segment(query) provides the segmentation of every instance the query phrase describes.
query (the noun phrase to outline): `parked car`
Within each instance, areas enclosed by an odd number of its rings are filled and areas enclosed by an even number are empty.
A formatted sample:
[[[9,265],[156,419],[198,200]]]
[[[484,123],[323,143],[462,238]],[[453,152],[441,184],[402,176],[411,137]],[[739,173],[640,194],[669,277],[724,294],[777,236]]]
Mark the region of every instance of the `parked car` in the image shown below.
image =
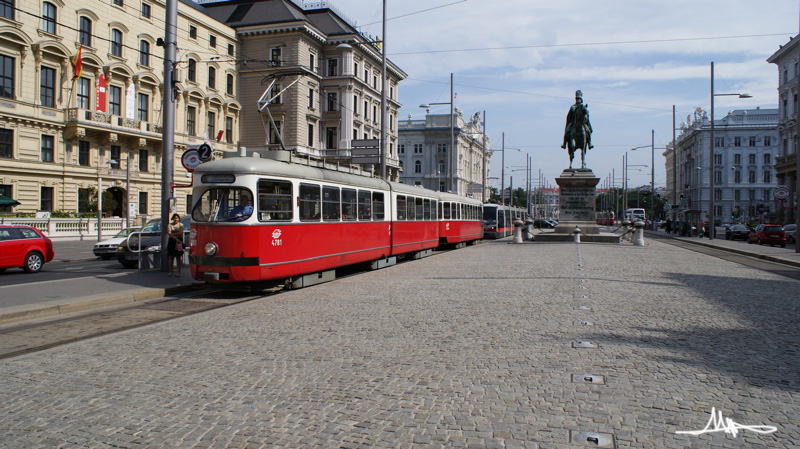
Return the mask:
[[[32,273],[40,271],[44,264],[52,260],[54,256],[52,241],[38,230],[29,226],[18,226],[0,225],[0,273],[9,268],[22,268],[25,272]]]
[[[93,254],[105,260],[108,260],[115,256],[115,254],[119,246],[131,233],[140,229],[140,227],[129,227],[131,228],[126,228],[120,231],[112,238],[101,241],[95,244],[93,248]]]
[[[545,219],[536,219],[533,224],[535,228],[544,229],[554,228],[557,226],[551,220]]]
[[[776,224],[759,224],[749,236],[748,243],[757,243],[761,245],[765,243],[772,245],[778,244],[782,247],[786,247],[786,238],[782,227]]]
[[[747,242],[751,232],[745,225],[739,224],[735,224],[726,227],[725,234],[725,240],[733,240],[740,239]]]
[[[783,227],[783,231],[784,231],[786,237],[787,243],[795,243],[796,241],[796,224],[788,224]]]
[[[119,262],[126,268],[134,268],[138,267],[140,255],[139,248],[143,248],[142,253],[148,255],[159,253],[161,248],[161,219],[154,219],[149,221],[140,229],[139,233],[134,233],[130,235],[122,242],[119,245],[116,252],[116,256]],[[181,222],[184,227],[184,242],[187,242],[190,229],[190,216],[181,217]]]

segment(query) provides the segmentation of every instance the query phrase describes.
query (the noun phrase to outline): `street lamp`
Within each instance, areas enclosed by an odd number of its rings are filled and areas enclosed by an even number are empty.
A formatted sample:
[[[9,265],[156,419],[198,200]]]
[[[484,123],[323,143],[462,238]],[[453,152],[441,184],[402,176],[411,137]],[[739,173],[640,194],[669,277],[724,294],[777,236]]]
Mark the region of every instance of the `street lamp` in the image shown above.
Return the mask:
[[[504,131],[502,134],[502,149],[498,150],[492,150],[492,152],[498,151],[502,153],[501,164],[501,204],[505,204],[504,185],[504,173],[505,169],[504,158],[504,154],[506,149],[504,143]],[[515,150],[521,152],[523,151],[518,148],[507,148],[510,150]]]
[[[710,149],[709,170],[709,212],[708,210],[710,233],[709,238],[714,240],[716,231],[715,227],[714,194],[714,148],[715,144],[714,127],[714,96],[737,96],[740,98],[752,98],[750,94],[734,93],[714,94],[714,61],[710,63],[710,140],[709,145]]]
[[[451,72],[450,77],[450,101],[442,103],[434,103],[422,104],[418,107],[426,109],[426,112],[429,112],[430,106],[433,105],[445,105],[449,104],[450,108],[450,145],[447,152],[448,166],[448,175],[449,189],[452,193],[453,185],[453,159],[452,155],[454,150],[455,143],[454,132],[454,114],[453,107],[454,109],[453,100],[453,75]],[[458,192],[456,188],[456,195]]]

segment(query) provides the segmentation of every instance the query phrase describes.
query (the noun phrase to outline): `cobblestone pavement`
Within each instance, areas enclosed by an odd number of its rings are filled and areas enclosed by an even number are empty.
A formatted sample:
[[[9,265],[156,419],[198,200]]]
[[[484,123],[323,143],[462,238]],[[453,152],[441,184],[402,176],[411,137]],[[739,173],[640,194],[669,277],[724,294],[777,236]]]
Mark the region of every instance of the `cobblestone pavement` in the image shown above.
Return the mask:
[[[400,447],[469,447],[546,448],[599,447],[580,432],[610,433],[618,448],[791,448],[800,443],[800,365],[797,327],[799,282],[653,241],[647,246],[584,244],[508,244],[501,240],[260,300],[5,360],[0,363],[0,446],[10,448],[101,447]],[[714,408],[741,425],[778,427],[771,435],[742,429],[736,437],[719,432],[693,436],[674,432],[704,429]],[[581,341],[598,345],[594,348],[572,348]]]

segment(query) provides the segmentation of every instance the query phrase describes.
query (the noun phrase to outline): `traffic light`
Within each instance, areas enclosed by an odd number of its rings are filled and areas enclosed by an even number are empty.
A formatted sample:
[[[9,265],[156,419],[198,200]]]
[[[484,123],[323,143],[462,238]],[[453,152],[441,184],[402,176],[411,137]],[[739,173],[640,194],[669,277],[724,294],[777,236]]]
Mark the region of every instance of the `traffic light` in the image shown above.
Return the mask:
[[[683,201],[684,199],[684,195],[682,192],[680,195],[680,200]]]

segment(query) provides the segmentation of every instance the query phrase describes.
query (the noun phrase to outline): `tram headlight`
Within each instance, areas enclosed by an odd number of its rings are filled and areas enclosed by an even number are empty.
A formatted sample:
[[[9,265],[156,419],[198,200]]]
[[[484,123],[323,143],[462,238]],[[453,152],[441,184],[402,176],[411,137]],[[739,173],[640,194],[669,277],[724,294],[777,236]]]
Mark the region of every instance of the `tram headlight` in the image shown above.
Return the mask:
[[[205,254],[208,256],[214,256],[217,252],[217,245],[214,243],[207,243],[204,247]]]

